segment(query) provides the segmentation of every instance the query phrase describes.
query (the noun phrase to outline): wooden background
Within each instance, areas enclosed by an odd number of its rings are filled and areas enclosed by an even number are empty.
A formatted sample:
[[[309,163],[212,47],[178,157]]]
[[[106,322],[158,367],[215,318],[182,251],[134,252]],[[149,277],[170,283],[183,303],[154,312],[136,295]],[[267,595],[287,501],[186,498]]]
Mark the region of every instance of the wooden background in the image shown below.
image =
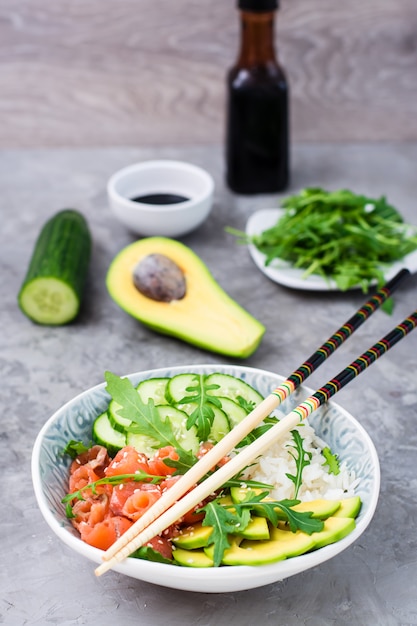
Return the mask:
[[[238,17],[234,0],[38,0],[0,0],[0,148],[21,147],[199,144],[219,143],[223,138],[226,69],[234,62],[238,45]],[[389,141],[417,139],[417,0],[282,0],[277,23],[277,39],[279,54],[290,80],[292,97],[292,137],[294,141]]]

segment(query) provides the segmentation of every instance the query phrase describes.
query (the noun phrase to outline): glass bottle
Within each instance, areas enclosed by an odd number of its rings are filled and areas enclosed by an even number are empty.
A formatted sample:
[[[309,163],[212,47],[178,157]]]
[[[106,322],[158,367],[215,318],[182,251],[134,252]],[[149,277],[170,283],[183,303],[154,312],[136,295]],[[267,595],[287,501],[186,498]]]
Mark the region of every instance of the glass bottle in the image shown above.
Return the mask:
[[[274,42],[275,12],[278,7],[278,0],[238,0],[241,18],[241,33],[240,50],[237,62],[228,72],[227,81],[226,158],[226,181],[232,191],[243,194],[268,193],[282,191],[288,186],[289,172],[289,91],[286,76],[276,57]]]

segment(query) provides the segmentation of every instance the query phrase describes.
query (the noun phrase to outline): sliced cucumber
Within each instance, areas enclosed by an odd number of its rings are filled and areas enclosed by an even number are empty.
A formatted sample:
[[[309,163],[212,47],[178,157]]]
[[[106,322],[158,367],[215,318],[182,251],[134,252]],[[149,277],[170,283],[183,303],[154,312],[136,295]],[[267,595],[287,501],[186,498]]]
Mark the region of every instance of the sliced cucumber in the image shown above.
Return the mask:
[[[93,438],[95,442],[106,447],[110,455],[113,456],[119,450],[126,445],[126,436],[113,428],[109,419],[107,412],[104,412],[95,419],[93,426]]]
[[[248,414],[246,410],[236,402],[226,397],[221,396],[217,396],[221,403],[222,409],[226,414],[231,428],[243,420]]]
[[[166,396],[166,391],[168,383],[170,378],[153,378],[145,380],[138,384],[137,389],[141,399],[146,405],[151,397],[156,405],[165,405],[167,401]]]
[[[187,429],[186,424],[188,415],[177,408],[167,405],[158,405],[157,409],[160,416],[164,421],[168,419],[172,426],[174,435],[181,447],[185,450],[196,454],[199,448],[199,442],[195,427]],[[139,451],[144,453],[149,457],[153,456],[158,448],[160,448],[160,442],[151,437],[137,433],[130,433],[128,432],[126,436],[126,443],[134,447]]]
[[[214,386],[214,388],[207,391],[208,395],[221,396],[229,398],[239,403],[239,397],[243,399],[252,409],[260,403],[264,399],[263,396],[250,385],[244,381],[238,378],[228,374],[216,373],[207,376],[206,382],[205,380],[207,386]]]
[[[91,237],[86,220],[79,212],[71,209],[66,209],[56,214],[44,225],[36,242],[28,270],[18,295],[18,304],[23,313],[34,322],[45,325],[63,325],[73,320],[78,314],[85,283],[91,252]]]
[[[120,404],[118,404],[115,400],[111,400],[108,407],[108,412],[109,420],[111,424],[114,429],[125,434],[128,428],[132,424],[131,420],[123,417],[118,414],[118,410],[122,408]]]
[[[179,374],[171,378],[168,383],[166,391],[166,396],[169,403],[174,404],[181,403],[184,398],[194,394],[193,389],[195,387],[204,379],[204,375],[192,373],[186,373],[182,374]]]

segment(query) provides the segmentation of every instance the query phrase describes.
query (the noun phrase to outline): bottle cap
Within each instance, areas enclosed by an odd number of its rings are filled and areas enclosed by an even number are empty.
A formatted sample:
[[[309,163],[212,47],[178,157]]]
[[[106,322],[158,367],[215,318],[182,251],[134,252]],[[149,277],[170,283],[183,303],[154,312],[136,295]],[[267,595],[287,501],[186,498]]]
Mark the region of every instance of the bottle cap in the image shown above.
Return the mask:
[[[242,10],[250,11],[255,12],[265,12],[272,11],[277,9],[279,4],[278,0],[238,0],[238,8]]]

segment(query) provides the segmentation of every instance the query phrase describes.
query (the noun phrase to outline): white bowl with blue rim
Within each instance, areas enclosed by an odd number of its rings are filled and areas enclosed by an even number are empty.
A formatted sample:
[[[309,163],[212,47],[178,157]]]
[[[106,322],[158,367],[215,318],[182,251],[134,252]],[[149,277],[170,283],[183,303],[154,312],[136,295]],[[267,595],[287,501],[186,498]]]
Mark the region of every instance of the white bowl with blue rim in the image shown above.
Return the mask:
[[[147,561],[130,557],[114,566],[114,570],[125,575],[162,586],[188,591],[208,593],[234,592],[259,587],[282,580],[310,569],[336,556],[356,542],[370,523],[376,508],[380,490],[380,471],[377,453],[370,437],[356,419],[336,403],[330,401],[309,417],[309,422],[316,432],[356,477],[358,483],[355,492],[363,502],[354,531],[339,541],[306,554],[270,564],[254,566],[226,566],[214,568],[191,568]],[[97,415],[106,410],[110,398],[103,383],[85,391],[66,404],[50,417],[37,436],[32,453],[32,479],[38,504],[46,522],[58,538],[84,558],[98,564],[102,562],[102,551],[84,543],[65,515],[65,507],[60,501],[67,491],[70,458],[62,453],[69,440],[91,441],[92,423]],[[150,377],[170,377],[180,373],[191,372],[208,374],[218,372],[240,377],[266,396],[283,381],[283,377],[266,371],[237,365],[217,365],[197,365],[163,368],[135,373],[127,376],[134,385]],[[287,413],[313,391],[303,385],[281,405],[280,410]]]

